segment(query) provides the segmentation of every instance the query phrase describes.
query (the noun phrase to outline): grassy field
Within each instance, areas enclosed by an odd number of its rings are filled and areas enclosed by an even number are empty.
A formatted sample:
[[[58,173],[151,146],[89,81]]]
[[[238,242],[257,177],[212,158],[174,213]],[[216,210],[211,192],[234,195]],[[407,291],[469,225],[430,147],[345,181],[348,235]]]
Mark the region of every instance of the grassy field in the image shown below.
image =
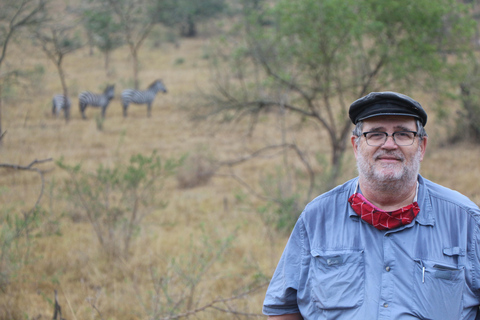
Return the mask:
[[[103,56],[96,51],[92,57],[86,48],[66,58],[65,68],[73,105],[71,119],[67,124],[62,117],[56,118],[51,115],[51,97],[62,90],[55,67],[36,47],[14,45],[9,52],[12,66],[34,67],[40,65],[45,68],[45,74],[36,87],[26,92],[14,91],[3,104],[3,128],[7,131],[0,149],[0,163],[27,165],[34,160],[54,159],[36,166],[45,171],[46,184],[41,204],[48,212],[37,229],[43,235],[34,239],[20,270],[12,267],[10,282],[0,296],[0,319],[43,319],[52,317],[54,290],[58,290],[58,299],[66,319],[144,319],[168,314],[175,301],[184,301],[183,311],[199,309],[221,298],[229,298],[249,289],[249,285],[263,283],[263,274],[271,273],[284,241],[272,242],[253,211],[245,205],[237,205],[236,195],[241,186],[227,178],[214,178],[206,185],[189,189],[180,189],[175,178],[168,179],[156,199],[168,201],[167,208],[155,210],[143,220],[141,232],[135,239],[129,259],[112,261],[106,258],[88,221],[72,218],[71,206],[60,199],[61,183],[68,175],[53,163],[60,158],[68,165],[82,164],[82,170],[94,172],[100,164],[110,166],[116,163],[126,163],[133,154],[149,155],[154,150],[162,159],[179,158],[188,153],[200,153],[222,159],[238,157],[247,145],[256,145],[255,138],[245,143],[241,126],[220,132],[211,125],[191,122],[188,106],[195,106],[193,95],[208,83],[208,62],[203,56],[208,40],[196,39],[182,42],[179,47],[167,44],[157,49],[147,46],[140,56],[142,67],[140,78],[143,89],[157,78],[163,79],[169,93],[156,96],[151,118],[146,118],[146,106],[130,106],[128,118],[123,118],[119,96],[131,77],[131,62],[126,48],[118,50],[112,56],[112,76],[107,77],[103,65]],[[18,214],[28,211],[35,203],[41,188],[41,182],[37,173],[4,169],[0,173],[1,188],[0,204]],[[101,92],[108,83],[116,83],[116,95],[109,106],[102,131],[98,130],[96,121],[101,111],[90,107],[86,110],[88,120],[82,120],[78,107],[78,93],[85,90]],[[244,313],[259,314],[264,292],[262,288],[241,299],[214,304],[223,309],[239,310]],[[225,313],[209,308],[198,315],[200,319],[224,319]],[[169,294],[157,292],[165,280],[170,282]],[[242,170],[254,177],[257,168],[245,166]]]
[[[208,39],[181,40],[179,47],[167,43],[156,48],[147,43],[140,55],[141,67],[140,78],[142,89],[159,77],[163,80],[169,92],[156,96],[151,118],[146,118],[146,106],[130,106],[128,118],[123,118],[119,93],[127,87],[131,78],[131,62],[126,47],[115,51],[111,59],[112,74],[107,76],[103,66],[103,56],[97,52],[90,56],[88,47],[66,57],[65,68],[73,105],[71,120],[67,123],[61,118],[54,118],[51,113],[51,97],[61,92],[60,81],[53,65],[38,49],[27,45],[13,44],[8,54],[10,68],[43,66],[45,73],[35,86],[24,92],[19,89],[5,97],[2,107],[2,126],[7,131],[0,149],[0,163],[27,165],[34,160],[53,159],[36,167],[49,171],[45,175],[46,185],[41,204],[46,211],[28,250],[22,249],[24,256],[20,269],[13,266],[9,283],[0,294],[0,319],[46,319],[52,317],[54,290],[58,290],[58,298],[65,319],[135,319],[168,318],[175,301],[182,301],[182,311],[197,310],[197,319],[224,319],[240,312],[236,317],[253,319],[260,315],[265,287],[241,297],[241,293],[263,283],[272,273],[287,239],[286,235],[274,232],[255,212],[255,201],[241,185],[220,172],[204,185],[188,189],[180,189],[174,177],[167,179],[156,199],[168,201],[166,208],[154,208],[143,222],[128,259],[108,259],[102,250],[89,222],[84,219],[74,219],[71,205],[62,198],[62,181],[68,177],[54,162],[59,159],[70,165],[81,163],[83,170],[94,172],[100,164],[107,166],[127,162],[132,155],[158,153],[162,159],[179,158],[186,154],[203,154],[219,160],[235,159],[278,138],[275,116],[262,118],[259,126],[252,136],[246,136],[244,123],[222,129],[211,123],[199,123],[189,121],[199,87],[209,90],[209,68],[205,53],[209,43]],[[463,193],[480,203],[480,194],[478,190],[480,147],[464,144],[440,148],[442,135],[435,125],[433,111],[426,128],[430,135],[430,143],[422,168],[422,175]],[[0,169],[0,206],[20,215],[34,205],[41,188],[39,176],[33,172]],[[116,94],[108,109],[102,130],[97,129],[98,109],[86,108],[87,120],[82,120],[78,108],[78,94],[85,90],[101,92],[108,83],[116,83]],[[265,171],[273,166],[269,158],[234,168],[235,173],[254,185]],[[315,150],[328,151],[327,141],[307,124],[295,133],[300,145],[319,145]],[[353,156],[349,153],[342,181],[356,176]],[[417,100],[428,102],[427,98],[418,93]],[[208,306],[230,310],[230,314]],[[229,302],[218,300],[233,297]]]

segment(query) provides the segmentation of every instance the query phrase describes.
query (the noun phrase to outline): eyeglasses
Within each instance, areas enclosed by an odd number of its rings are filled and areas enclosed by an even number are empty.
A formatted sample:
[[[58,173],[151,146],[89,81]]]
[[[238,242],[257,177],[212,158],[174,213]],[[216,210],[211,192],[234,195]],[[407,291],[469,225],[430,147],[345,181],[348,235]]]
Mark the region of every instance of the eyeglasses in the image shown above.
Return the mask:
[[[365,136],[366,141],[369,146],[381,146],[386,143],[388,136],[392,136],[395,143],[399,146],[409,146],[413,144],[418,132],[412,131],[400,131],[392,133],[391,135],[386,132],[373,131],[369,132],[365,132],[361,133]]]

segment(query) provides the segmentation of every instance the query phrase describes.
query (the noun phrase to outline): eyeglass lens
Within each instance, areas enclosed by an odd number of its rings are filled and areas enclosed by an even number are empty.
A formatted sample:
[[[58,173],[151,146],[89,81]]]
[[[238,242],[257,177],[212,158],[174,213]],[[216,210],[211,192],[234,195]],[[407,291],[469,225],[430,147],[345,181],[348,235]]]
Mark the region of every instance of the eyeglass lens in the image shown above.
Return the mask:
[[[402,131],[400,132],[395,132],[391,135],[395,143],[400,146],[407,146],[413,144],[416,133],[414,132]],[[385,132],[368,132],[364,134],[368,145],[373,146],[380,146],[384,144],[388,138],[389,134]]]

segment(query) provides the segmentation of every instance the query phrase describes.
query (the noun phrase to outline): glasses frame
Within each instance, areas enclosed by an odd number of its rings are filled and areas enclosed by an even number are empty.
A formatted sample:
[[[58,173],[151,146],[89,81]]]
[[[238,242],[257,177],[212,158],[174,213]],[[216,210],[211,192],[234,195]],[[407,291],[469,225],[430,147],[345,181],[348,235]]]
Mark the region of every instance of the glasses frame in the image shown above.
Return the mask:
[[[418,131],[412,131],[404,130],[402,131],[398,131],[391,134],[387,133],[388,132],[376,131],[362,132],[362,134],[365,138],[366,143],[370,146],[377,147],[381,146],[385,144],[389,136],[392,136],[394,142],[399,146],[412,146],[418,134]],[[397,134],[401,134],[402,133],[413,133],[414,135],[413,139],[412,139],[411,143],[407,144],[398,144],[395,138],[396,133]],[[383,143],[376,145],[372,145],[370,144],[368,139],[367,138],[367,134],[371,134],[369,133],[384,134],[384,139]]]

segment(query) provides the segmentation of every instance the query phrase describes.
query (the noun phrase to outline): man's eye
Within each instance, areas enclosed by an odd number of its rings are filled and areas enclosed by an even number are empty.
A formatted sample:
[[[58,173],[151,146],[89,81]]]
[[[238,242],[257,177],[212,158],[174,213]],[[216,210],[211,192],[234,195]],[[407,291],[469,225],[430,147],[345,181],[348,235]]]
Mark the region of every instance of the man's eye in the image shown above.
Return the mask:
[[[411,135],[411,133],[407,132],[399,132],[395,133],[396,136],[402,138],[409,138]]]
[[[380,139],[384,137],[385,135],[382,133],[370,133],[369,136],[369,138],[374,139]]]

